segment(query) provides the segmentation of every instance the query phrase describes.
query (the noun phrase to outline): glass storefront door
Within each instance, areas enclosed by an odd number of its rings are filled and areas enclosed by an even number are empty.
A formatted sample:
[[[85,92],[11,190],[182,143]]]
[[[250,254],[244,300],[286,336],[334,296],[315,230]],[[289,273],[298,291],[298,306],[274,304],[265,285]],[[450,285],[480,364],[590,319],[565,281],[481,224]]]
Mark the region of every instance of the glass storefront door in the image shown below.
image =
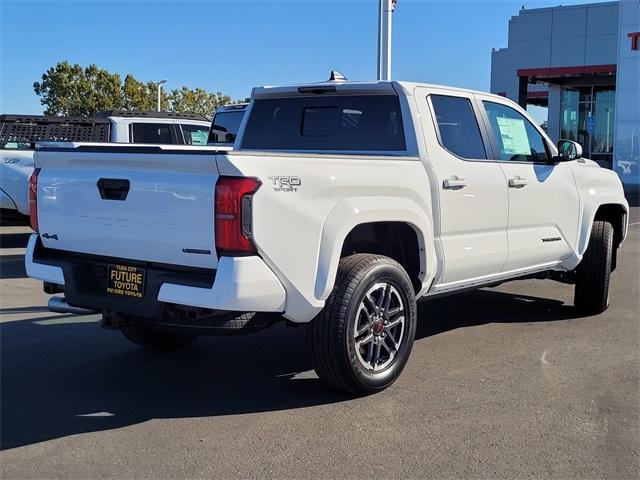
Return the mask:
[[[563,88],[561,100],[561,133],[560,138],[575,141],[581,143],[578,137],[579,129],[578,111],[580,92],[576,90]]]
[[[613,86],[587,86],[585,87],[563,87],[562,92],[561,117],[561,138],[568,139],[576,141],[582,145],[585,156],[594,160],[606,167],[612,167],[615,91]]]

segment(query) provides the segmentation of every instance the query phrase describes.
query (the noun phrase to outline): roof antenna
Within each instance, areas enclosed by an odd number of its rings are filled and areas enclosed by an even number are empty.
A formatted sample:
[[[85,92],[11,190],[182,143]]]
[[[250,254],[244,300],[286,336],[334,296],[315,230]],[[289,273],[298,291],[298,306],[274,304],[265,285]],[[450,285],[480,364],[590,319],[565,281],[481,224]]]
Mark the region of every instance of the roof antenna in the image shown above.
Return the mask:
[[[347,81],[347,78],[340,72],[336,70],[332,70],[328,81],[338,82],[342,82]]]

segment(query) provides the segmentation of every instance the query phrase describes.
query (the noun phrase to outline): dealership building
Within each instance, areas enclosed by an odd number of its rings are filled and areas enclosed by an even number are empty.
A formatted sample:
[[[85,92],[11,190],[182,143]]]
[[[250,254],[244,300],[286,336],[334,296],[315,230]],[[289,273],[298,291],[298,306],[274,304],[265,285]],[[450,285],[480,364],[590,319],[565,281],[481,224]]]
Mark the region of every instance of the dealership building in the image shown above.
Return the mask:
[[[554,142],[561,138],[578,141],[583,147],[584,155],[617,172],[627,187],[634,189],[640,184],[640,0],[622,0],[611,2],[522,10],[509,21],[508,47],[492,51],[491,91],[514,100],[524,107],[531,105],[547,107],[547,131]]]

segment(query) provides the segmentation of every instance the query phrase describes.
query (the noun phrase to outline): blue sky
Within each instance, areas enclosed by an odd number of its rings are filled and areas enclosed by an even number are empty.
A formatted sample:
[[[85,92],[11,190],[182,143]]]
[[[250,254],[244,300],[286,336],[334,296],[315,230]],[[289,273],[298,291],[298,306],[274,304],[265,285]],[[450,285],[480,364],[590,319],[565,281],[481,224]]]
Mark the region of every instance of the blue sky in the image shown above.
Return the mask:
[[[42,113],[42,107],[32,87],[46,69],[63,60],[84,65],[92,63],[123,75],[130,72],[140,80],[168,79],[167,88],[186,86],[224,92],[237,99],[248,96],[252,86],[285,84],[325,80],[331,69],[338,69],[351,80],[375,79],[376,60],[377,0],[305,0],[147,1],[143,0],[117,1],[81,0],[72,1],[0,0],[0,113]],[[527,8],[584,3],[588,2],[566,0],[544,1],[461,1],[399,0],[394,17],[393,78],[443,84],[488,90],[490,85],[490,49],[506,46],[508,21],[524,3]]]

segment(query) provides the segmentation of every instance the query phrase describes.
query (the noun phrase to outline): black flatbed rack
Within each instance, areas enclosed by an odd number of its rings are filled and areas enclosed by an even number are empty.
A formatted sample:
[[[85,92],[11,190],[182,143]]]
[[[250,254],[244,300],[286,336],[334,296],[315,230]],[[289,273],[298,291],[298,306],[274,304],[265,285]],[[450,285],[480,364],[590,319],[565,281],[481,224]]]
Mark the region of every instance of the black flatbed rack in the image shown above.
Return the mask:
[[[77,142],[110,142],[111,122],[107,118],[87,117],[70,117],[35,115],[16,115],[2,114],[0,118],[0,146],[10,142],[34,144],[38,142],[54,141]]]

